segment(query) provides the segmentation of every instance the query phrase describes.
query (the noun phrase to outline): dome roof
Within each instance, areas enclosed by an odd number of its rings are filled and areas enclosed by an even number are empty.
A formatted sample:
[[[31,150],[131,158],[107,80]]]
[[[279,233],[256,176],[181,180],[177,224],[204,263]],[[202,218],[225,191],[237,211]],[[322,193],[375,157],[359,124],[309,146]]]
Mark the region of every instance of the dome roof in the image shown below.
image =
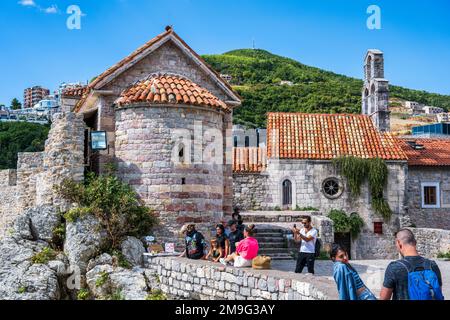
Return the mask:
[[[153,74],[137,82],[122,92],[121,96],[117,99],[115,103],[120,106],[128,105],[138,103],[161,104],[185,104],[199,106],[206,106],[225,111],[231,111],[224,102],[207,90],[181,75],[162,73],[157,74]]]

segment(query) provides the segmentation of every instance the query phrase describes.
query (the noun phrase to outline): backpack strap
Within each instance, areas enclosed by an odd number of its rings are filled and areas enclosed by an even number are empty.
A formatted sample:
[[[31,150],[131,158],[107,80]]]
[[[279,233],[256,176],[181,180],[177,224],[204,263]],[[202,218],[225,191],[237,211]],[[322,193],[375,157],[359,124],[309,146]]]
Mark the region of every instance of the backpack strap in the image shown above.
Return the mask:
[[[408,261],[404,259],[400,260],[397,260],[398,263],[404,267],[407,271],[407,273],[410,273],[411,271],[411,267]]]

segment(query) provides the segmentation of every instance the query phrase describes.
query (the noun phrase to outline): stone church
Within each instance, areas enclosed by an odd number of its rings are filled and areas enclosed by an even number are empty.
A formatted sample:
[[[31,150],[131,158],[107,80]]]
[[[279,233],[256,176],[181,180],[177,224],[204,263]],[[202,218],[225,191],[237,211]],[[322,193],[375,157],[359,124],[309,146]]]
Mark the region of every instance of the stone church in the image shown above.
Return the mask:
[[[331,209],[341,209],[347,212],[358,212],[365,222],[361,236],[349,239],[353,258],[392,258],[396,257],[393,236],[400,226],[416,226],[415,231],[429,246],[425,251],[435,254],[439,251],[450,250],[450,231],[442,229],[450,229],[450,145],[448,141],[400,139],[389,134],[389,87],[384,75],[384,54],[377,50],[369,50],[365,59],[365,80],[362,95],[362,115],[340,114],[269,113],[264,138],[267,142],[254,147],[233,147],[232,121],[234,108],[240,107],[241,100],[228,83],[182,40],[170,26],[165,31],[101,74],[85,87],[64,91],[62,98],[65,113],[60,115],[61,132],[49,138],[44,154],[19,154],[18,170],[0,171],[0,194],[0,237],[10,221],[24,209],[47,201],[52,187],[68,172],[82,180],[83,170],[102,172],[107,164],[116,164],[118,176],[135,189],[144,203],[158,215],[161,223],[155,235],[160,242],[176,242],[180,239],[178,231],[183,224],[191,221],[208,237],[214,224],[224,220],[236,206],[242,211],[258,211],[263,218],[277,208],[284,220],[299,207],[315,207],[315,218],[323,221]],[[332,164],[333,159],[343,155],[384,159],[389,171],[389,177],[384,194],[393,212],[392,220],[386,222],[372,211],[367,182],[363,185],[360,198],[351,196],[346,182]],[[91,132],[105,132],[107,141],[105,150],[92,151],[90,147]],[[55,156],[62,153],[66,155],[60,159]]]

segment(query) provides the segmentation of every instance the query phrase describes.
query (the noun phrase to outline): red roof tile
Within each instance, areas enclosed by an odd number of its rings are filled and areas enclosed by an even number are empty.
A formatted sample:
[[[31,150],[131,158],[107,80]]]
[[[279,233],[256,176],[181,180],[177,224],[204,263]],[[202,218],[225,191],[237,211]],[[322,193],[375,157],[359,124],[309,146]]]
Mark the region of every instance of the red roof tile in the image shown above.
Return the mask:
[[[256,147],[250,148],[238,147],[240,148],[233,148],[233,154],[232,158],[233,164],[233,171],[236,173],[256,173],[261,172],[265,170],[267,166],[266,151],[265,149]]]
[[[401,146],[408,158],[408,166],[450,166],[450,139],[405,139],[398,139]],[[420,149],[412,147],[408,142],[409,141],[413,144],[421,146]]]
[[[182,76],[173,74],[160,74],[151,75],[144,79],[137,82],[129,88],[124,91],[116,102],[119,105],[127,105],[135,103],[164,104],[186,104],[211,107],[227,111],[231,111],[224,102],[205,89],[196,84],[190,80]]]
[[[382,133],[377,130],[368,116],[351,114],[314,114],[292,113],[269,113],[267,139],[268,157],[276,157],[290,159],[309,159],[326,160],[348,155],[364,158],[381,158],[385,160],[407,160],[406,156],[393,136],[388,133]]]

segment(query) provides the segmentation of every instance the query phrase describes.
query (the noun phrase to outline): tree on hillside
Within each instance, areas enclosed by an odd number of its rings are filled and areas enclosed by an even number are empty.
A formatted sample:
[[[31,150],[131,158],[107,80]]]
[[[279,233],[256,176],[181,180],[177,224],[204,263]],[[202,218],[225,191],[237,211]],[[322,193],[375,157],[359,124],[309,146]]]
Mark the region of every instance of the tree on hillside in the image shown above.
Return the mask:
[[[17,98],[14,98],[11,102],[11,109],[13,110],[17,110],[22,108],[22,105]]]

